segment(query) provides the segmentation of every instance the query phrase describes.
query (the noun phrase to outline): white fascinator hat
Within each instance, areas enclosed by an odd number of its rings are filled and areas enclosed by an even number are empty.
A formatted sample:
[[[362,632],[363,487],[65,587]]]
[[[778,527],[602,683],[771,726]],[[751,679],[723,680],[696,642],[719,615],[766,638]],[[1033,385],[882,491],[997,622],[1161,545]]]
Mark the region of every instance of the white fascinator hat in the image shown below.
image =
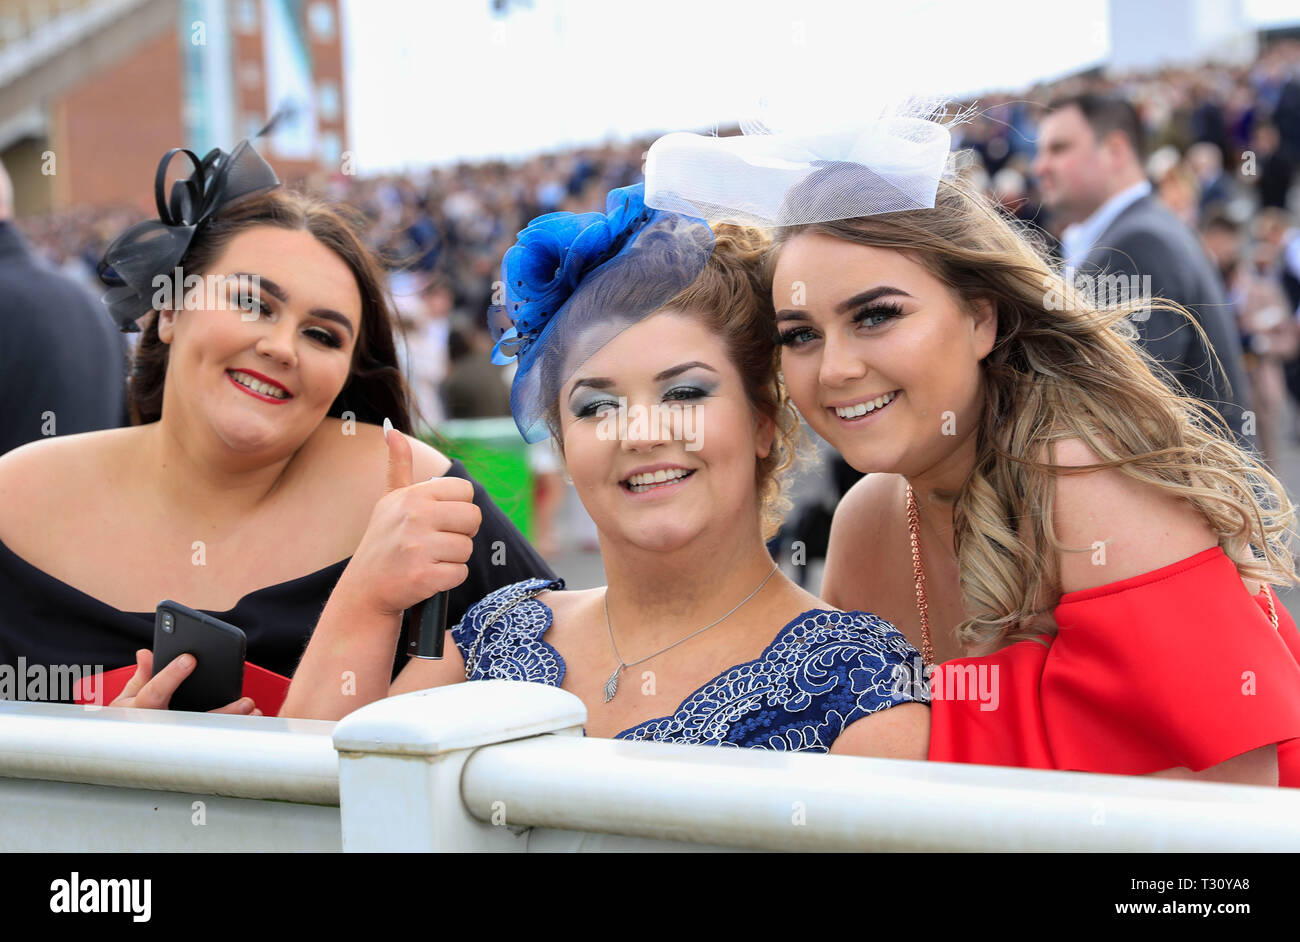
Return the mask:
[[[943,99],[905,99],[821,121],[818,128],[801,121],[786,129],[773,129],[768,122],[742,121],[740,136],[720,137],[680,132],[657,139],[647,153],[645,201],[648,206],[705,219],[711,224],[725,223],[763,228],[796,225],[933,207],[940,180],[954,168],[950,127],[965,120],[969,112],[950,115]]]

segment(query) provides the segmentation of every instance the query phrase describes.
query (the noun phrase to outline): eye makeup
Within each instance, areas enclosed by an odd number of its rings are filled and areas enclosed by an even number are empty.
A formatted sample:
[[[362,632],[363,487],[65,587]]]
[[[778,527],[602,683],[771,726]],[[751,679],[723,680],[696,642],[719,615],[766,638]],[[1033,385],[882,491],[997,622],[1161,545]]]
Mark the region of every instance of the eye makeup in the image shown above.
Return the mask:
[[[597,414],[607,408],[619,408],[619,399],[613,398],[607,393],[591,389],[587,394],[571,398],[569,405],[574,418],[586,418]]]
[[[580,419],[597,415],[606,409],[625,407],[627,403],[626,397],[611,393],[612,385],[602,388],[582,388],[570,397],[569,407],[573,416]],[[719,381],[712,378],[701,377],[684,380],[677,376],[664,385],[659,397],[662,401],[689,404],[712,395],[718,387]]]
[[[259,317],[273,313],[271,307],[261,298],[260,293],[254,289],[250,280],[241,276],[230,276],[225,279],[226,295],[227,302],[233,305],[235,309],[248,314],[256,313]]]
[[[865,307],[854,313],[853,320],[855,324],[869,328],[876,327],[888,321],[903,316],[902,307],[895,303],[879,303]]]
[[[305,334],[315,340],[327,347],[336,349],[342,346],[343,342],[334,332],[318,327],[312,327],[304,331]]]
[[[903,316],[904,312],[897,303],[872,303],[853,313],[851,322],[867,331],[871,331],[890,321]],[[796,324],[778,332],[778,341],[781,346],[789,348],[798,348],[810,343],[817,338],[815,329],[805,324]]]
[[[246,276],[235,276],[227,279],[227,297],[237,310],[246,313],[257,313],[258,319],[268,316],[273,323],[278,319],[277,313],[250,284],[251,279]],[[314,325],[303,330],[303,334],[321,345],[333,349],[337,349],[343,347],[343,340],[335,331]]]
[[[667,401],[688,402],[708,397],[716,391],[719,383],[715,380],[700,378],[683,382],[678,380],[663,392],[661,398]]]

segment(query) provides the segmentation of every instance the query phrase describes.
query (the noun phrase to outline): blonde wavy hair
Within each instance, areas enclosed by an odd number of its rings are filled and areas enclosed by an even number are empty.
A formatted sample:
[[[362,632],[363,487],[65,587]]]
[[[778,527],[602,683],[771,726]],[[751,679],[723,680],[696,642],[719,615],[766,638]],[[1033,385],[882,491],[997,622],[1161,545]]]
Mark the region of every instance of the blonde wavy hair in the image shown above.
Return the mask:
[[[1039,552],[1040,546],[1071,553],[1088,550],[1063,546],[1053,529],[1053,475],[1111,468],[1191,503],[1203,515],[1243,578],[1281,585],[1297,583],[1291,547],[1295,514],[1281,484],[1260,461],[1239,446],[1232,432],[1212,408],[1173,389],[1173,376],[1139,346],[1131,315],[1162,309],[1185,316],[1211,351],[1202,329],[1181,306],[1159,299],[1133,299],[1100,306],[1051,270],[1031,233],[1021,228],[962,182],[940,182],[934,208],[778,229],[763,270],[770,300],[771,270],[782,245],[795,235],[811,231],[862,245],[899,250],[947,285],[968,307],[979,298],[993,301],[997,315],[996,343],[981,364],[985,401],[976,437],[976,462],[955,497],[954,532],[961,588],[969,616],[957,626],[957,638],[970,645],[1029,637],[1054,628],[1048,609],[1060,584],[1056,554]],[[1103,461],[1077,468],[1050,464],[1052,443],[1072,437],[1086,443]]]
[[[770,454],[756,461],[755,476],[764,539],[771,539],[778,531],[791,504],[783,489],[786,474],[802,453],[806,437],[779,373],[780,351],[770,307],[770,294],[761,283],[762,262],[771,242],[766,234],[757,229],[726,225],[714,226],[715,246],[706,266],[694,282],[664,305],[661,310],[681,311],[700,318],[711,331],[723,339],[731,360],[740,375],[751,407],[776,425]],[[562,448],[559,401],[549,404],[546,420],[554,441]]]

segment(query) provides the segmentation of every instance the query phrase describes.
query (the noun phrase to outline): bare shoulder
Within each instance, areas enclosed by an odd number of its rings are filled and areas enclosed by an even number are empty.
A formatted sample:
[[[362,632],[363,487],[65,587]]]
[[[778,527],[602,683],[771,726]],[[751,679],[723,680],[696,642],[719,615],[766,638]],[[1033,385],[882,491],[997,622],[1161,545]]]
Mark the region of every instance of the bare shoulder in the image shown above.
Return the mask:
[[[54,505],[61,507],[60,519],[67,519],[70,503],[80,495],[102,495],[115,492],[129,482],[123,459],[139,441],[142,430],[138,426],[51,437],[27,443],[0,456],[0,538],[7,538],[9,527],[21,528],[29,519],[51,520],[47,510]]]
[[[576,668],[583,655],[592,653],[592,639],[601,636],[590,634],[597,627],[604,633],[603,599],[605,586],[592,589],[578,590],[547,590],[537,594],[534,599],[550,610],[551,618],[546,637],[547,642],[562,652],[572,668]]]
[[[357,492],[371,504],[384,494],[386,486],[388,454],[382,427],[369,423],[347,422],[328,416],[313,434],[304,450],[310,449],[310,454],[323,456],[320,467],[329,469],[330,474],[336,476],[341,470],[355,483]],[[413,435],[405,434],[413,455],[413,478],[416,482],[447,474],[452,462],[438,450]]]
[[[604,592],[604,587],[583,590],[547,590],[537,594],[535,598],[550,608],[555,617],[566,621],[599,605]]]
[[[70,465],[81,467],[101,464],[139,440],[141,427],[127,427],[44,438],[27,443],[0,456],[0,474],[7,477],[24,475],[33,472],[55,472]]]
[[[842,512],[850,516],[866,516],[879,508],[882,499],[887,502],[890,498],[903,493],[904,481],[901,475],[877,472],[863,475],[845,494],[837,508],[837,521]]]
[[[1218,545],[1215,533],[1194,505],[1171,491],[1135,479],[1119,469],[1107,468],[1055,475],[1053,524],[1059,541],[1070,549],[1059,552],[1061,591],[1068,592],[1095,587],[1146,573]],[[1067,438],[1054,444],[1052,459],[1060,466],[1078,468],[1103,461],[1085,441]]]
[[[406,437],[411,446],[414,460],[415,480],[426,480],[432,477],[445,475],[451,466],[451,460],[436,448],[416,437],[408,434]],[[383,441],[382,429],[371,425],[371,428],[378,428],[381,443]]]
[[[832,544],[837,540],[850,544],[868,544],[893,522],[901,510],[906,481],[900,475],[873,473],[865,476],[850,488],[837,505],[833,518],[831,536]]]
[[[926,705],[914,702],[899,704],[874,712],[848,725],[832,744],[830,754],[915,760],[927,760],[930,728],[930,709]]]
[[[832,521],[821,597],[834,606],[843,609],[859,607],[855,601],[862,595],[871,595],[864,583],[864,561],[873,557],[873,551],[887,535],[901,505],[905,486],[902,476],[872,472],[865,476],[850,488],[838,504]]]

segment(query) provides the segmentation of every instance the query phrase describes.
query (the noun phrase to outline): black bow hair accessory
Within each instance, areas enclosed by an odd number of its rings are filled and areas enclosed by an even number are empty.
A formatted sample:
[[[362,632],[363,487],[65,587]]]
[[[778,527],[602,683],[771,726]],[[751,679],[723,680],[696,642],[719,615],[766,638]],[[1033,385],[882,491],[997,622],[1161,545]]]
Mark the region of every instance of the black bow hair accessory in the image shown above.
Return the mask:
[[[155,178],[155,198],[159,218],[132,225],[109,245],[97,269],[100,280],[110,288],[102,297],[112,317],[124,333],[140,331],[135,321],[152,309],[158,276],[169,277],[188,250],[196,234],[225,207],[248,196],[266,192],[281,184],[273,170],[246,138],[229,153],[215,147],[201,160],[188,148],[172,148],[160,160]],[[174,155],[184,154],[195,168],[189,177],[173,182],[169,199],[165,197],[167,169]],[[272,119],[254,138],[267,134],[283,116],[283,112]]]

